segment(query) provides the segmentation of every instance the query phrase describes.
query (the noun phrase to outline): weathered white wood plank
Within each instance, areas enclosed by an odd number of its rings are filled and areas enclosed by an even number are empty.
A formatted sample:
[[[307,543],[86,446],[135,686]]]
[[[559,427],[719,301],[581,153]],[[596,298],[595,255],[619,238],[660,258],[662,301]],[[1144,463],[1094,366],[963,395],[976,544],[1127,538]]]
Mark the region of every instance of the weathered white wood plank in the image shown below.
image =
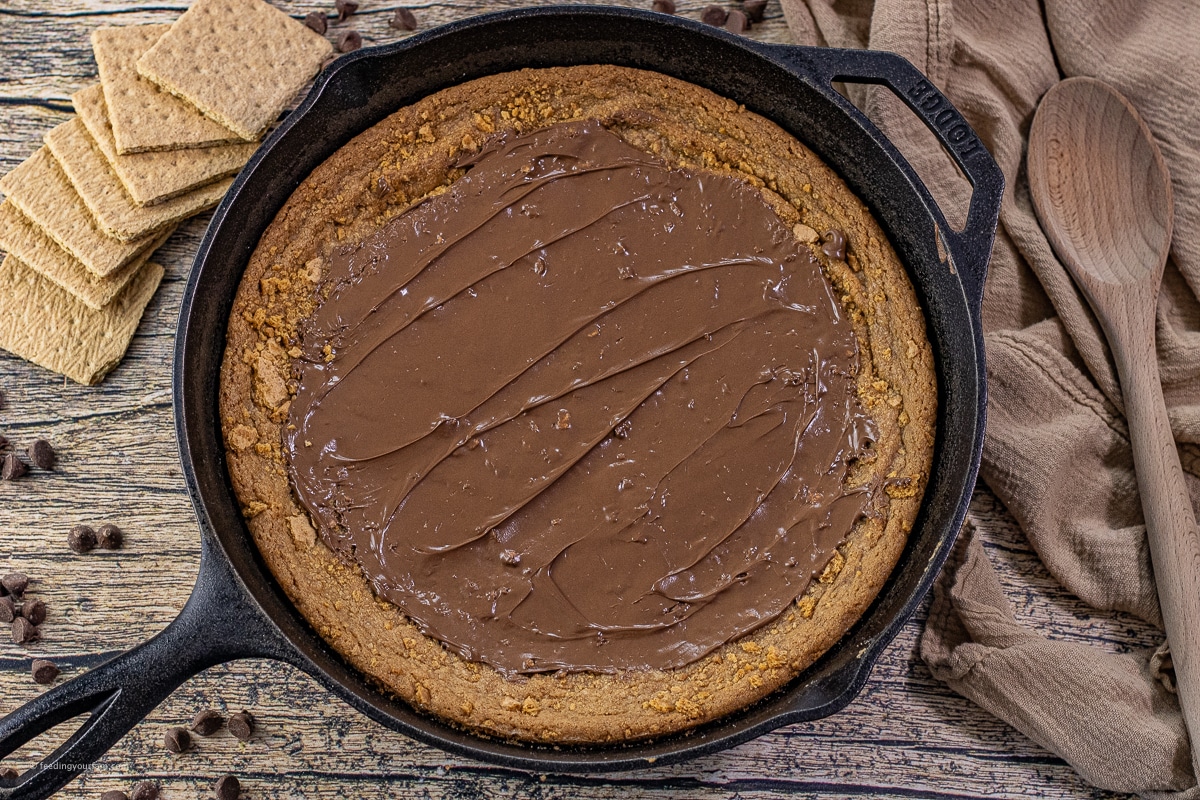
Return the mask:
[[[1086,798],[1114,797],[1088,788],[1065,764],[934,681],[916,654],[920,614],[885,653],[862,695],[835,718],[786,728],[732,750],[682,765],[613,776],[537,776],[457,759],[380,727],[346,707],[307,676],[285,665],[250,660],[215,668],[190,681],[117,745],[100,764],[61,793],[64,798],[91,798],[146,777],[162,781],[168,798],[211,796],[213,780],[224,772],[238,774],[251,797],[360,798],[570,797],[607,799],[623,791],[646,798],[909,797]],[[0,433],[19,443],[47,437],[60,453],[57,470],[0,486],[0,573],[18,569],[34,577],[33,593],[51,606],[43,641],[22,649],[0,636],[0,715],[42,692],[27,675],[32,656],[53,657],[72,677],[116,650],[134,646],[166,626],[187,599],[199,563],[195,519],[179,472],[170,402],[170,357],[183,282],[206,222],[206,215],[183,226],[156,256],[169,270],[124,362],[100,387],[84,388],[0,353],[0,389],[8,398],[0,413]],[[171,21],[186,4],[95,0],[4,0],[0,16],[0,171],[13,167],[37,147],[44,132],[68,117],[68,95],[95,79],[87,35],[97,25]],[[1131,618],[1088,614],[1047,575],[1004,510],[990,494],[979,492],[974,505],[1020,617],[1050,635],[1086,640],[1112,650],[1157,645],[1157,635]],[[180,757],[161,748],[163,733],[205,707],[252,710],[260,721],[260,734],[245,746],[223,731]],[[77,522],[99,523],[113,521],[127,532],[123,551],[76,556],[66,548],[66,532]],[[423,29],[464,16],[525,3],[456,0],[412,5]],[[361,0],[362,10],[349,22],[370,45],[400,38],[385,23],[398,3]],[[756,39],[790,41],[778,4],[772,3]],[[66,733],[32,742],[11,763],[26,765],[47,753]],[[315,9],[332,13],[332,4],[279,2],[294,17]],[[706,2],[682,0],[679,12],[695,19]]]

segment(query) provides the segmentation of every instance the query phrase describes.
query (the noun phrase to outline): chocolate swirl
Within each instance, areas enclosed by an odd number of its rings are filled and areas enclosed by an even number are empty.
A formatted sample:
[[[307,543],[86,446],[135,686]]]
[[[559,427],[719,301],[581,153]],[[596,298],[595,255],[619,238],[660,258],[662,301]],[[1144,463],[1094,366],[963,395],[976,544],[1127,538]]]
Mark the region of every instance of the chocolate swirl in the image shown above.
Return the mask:
[[[855,394],[857,342],[817,264],[752,186],[732,178],[668,167],[592,121],[496,138],[466,162],[466,175],[333,259],[317,309],[304,326],[300,381],[284,440],[292,483],[330,548],[361,567],[377,591],[448,648],[510,674],[553,670],[596,671],[683,666],[777,617],[802,592],[867,506],[867,489],[846,490],[846,471],[874,434]]]

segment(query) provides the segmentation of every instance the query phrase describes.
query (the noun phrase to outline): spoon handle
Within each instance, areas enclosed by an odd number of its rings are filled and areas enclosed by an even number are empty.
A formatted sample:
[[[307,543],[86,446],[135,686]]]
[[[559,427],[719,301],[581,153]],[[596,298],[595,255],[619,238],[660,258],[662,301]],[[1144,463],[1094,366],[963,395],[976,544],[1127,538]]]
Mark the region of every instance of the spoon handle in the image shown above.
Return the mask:
[[[1151,315],[1146,336],[1128,338],[1150,344],[1133,354],[1128,347],[1113,348],[1125,404],[1138,484],[1160,605],[1175,670],[1179,698],[1192,743],[1194,769],[1200,776],[1200,533],[1188,494],[1176,446],[1169,425],[1154,347],[1154,329]]]

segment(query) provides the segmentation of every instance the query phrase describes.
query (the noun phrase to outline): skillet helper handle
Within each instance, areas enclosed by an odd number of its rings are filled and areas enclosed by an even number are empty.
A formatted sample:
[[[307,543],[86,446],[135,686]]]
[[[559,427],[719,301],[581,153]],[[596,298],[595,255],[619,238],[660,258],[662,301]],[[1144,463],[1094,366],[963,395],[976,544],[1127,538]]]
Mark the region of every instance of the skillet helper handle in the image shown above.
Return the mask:
[[[934,135],[963,172],[973,187],[965,228],[961,231],[953,231],[914,171],[911,178],[920,185],[940,220],[939,233],[951,260],[952,269],[959,274],[972,308],[978,313],[982,303],[984,284],[1005,186],[1004,175],[992,156],[960,113],[931,81],[907,60],[898,54],[882,51],[822,48],[819,57],[805,59],[805,67],[810,74],[819,75],[822,81],[821,90],[863,123],[874,129],[873,124],[832,86],[832,82],[861,83],[885,86],[908,106]],[[888,148],[895,149],[883,136],[878,135]]]
[[[83,715],[88,715],[77,730],[55,751],[13,780],[0,779],[0,800],[36,800],[50,796],[82,772],[93,768],[108,750],[187,679],[216,664],[244,657],[287,658],[284,640],[235,583],[229,566],[205,551],[195,589],[179,616],[157,636],[85,673],[50,690],[0,720],[0,760],[43,733]]]

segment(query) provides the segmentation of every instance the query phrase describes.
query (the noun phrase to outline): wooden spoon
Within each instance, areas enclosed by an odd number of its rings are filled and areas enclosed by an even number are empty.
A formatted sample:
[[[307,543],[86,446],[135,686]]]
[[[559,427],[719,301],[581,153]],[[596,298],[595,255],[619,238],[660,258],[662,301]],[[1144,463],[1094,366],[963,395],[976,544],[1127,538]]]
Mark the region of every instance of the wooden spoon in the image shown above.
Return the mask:
[[[1168,171],[1150,132],[1131,104],[1109,85],[1091,78],[1072,78],[1055,85],[1041,101],[1031,127],[1027,166],[1035,209],[1052,246],[1092,306],[1113,353],[1125,407],[1158,595],[1176,674],[1179,700],[1191,739],[1194,769],[1200,777],[1200,538],[1169,423],[1161,387],[1155,345],[1155,314],[1160,284],[1172,236],[1173,202]]]

